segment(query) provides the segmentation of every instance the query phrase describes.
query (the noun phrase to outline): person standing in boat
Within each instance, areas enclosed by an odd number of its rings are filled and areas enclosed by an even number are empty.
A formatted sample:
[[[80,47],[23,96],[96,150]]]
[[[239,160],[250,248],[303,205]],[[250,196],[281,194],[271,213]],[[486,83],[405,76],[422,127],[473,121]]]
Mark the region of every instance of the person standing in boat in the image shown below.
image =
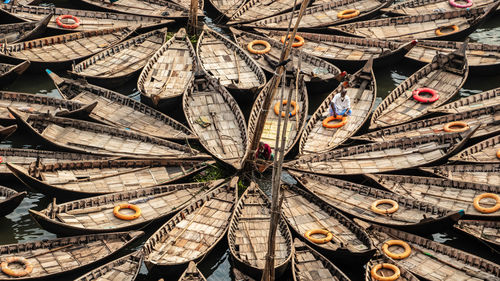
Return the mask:
[[[348,95],[347,96],[347,92],[346,88],[350,85],[348,81],[344,81],[341,85],[341,88],[339,92],[335,95],[330,104],[330,106],[329,110],[330,116],[337,117],[337,115],[346,116],[351,116],[352,112],[350,108],[350,99]]]
[[[272,160],[273,158],[272,150],[270,146],[267,144],[261,141],[259,144],[258,150],[256,152],[256,158],[266,160]]]

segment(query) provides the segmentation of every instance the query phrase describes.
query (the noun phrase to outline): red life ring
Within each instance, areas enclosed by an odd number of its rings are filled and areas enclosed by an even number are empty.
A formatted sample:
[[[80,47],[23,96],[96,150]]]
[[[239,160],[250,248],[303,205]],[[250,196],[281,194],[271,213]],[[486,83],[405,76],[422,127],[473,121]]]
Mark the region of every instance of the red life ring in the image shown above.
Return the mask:
[[[435,90],[428,88],[419,88],[415,90],[414,90],[412,94],[413,94],[413,98],[417,101],[424,103],[432,103],[438,100],[439,98],[439,96]],[[419,95],[422,93],[427,93],[432,95],[432,97],[428,98],[426,98]]]
[[[56,21],[57,25],[63,28],[68,29],[74,29],[80,26],[80,20],[76,16],[70,15],[61,15],[56,18]],[[71,19],[76,23],[70,24],[65,24],[60,21],[63,19]]]
[[[459,4],[455,2],[457,0],[449,0],[449,4],[454,7],[461,8],[467,8],[472,6],[473,5],[473,1],[471,0],[463,0],[467,3],[465,4]]]

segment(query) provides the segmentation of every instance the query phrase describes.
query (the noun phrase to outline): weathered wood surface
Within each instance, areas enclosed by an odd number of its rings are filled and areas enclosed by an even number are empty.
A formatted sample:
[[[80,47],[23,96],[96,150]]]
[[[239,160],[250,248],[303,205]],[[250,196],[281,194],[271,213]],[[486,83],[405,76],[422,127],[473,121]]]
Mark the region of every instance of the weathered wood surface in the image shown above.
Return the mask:
[[[450,158],[449,161],[453,161],[468,162],[476,164],[481,163],[500,163],[500,158],[497,156],[500,149],[500,135],[497,135],[476,144],[465,149],[461,151],[456,155]]]
[[[0,85],[5,86],[11,83],[12,82],[23,73],[28,69],[31,63],[28,61],[23,61],[20,63],[15,65],[3,63],[0,63]]]
[[[139,250],[118,259],[114,260],[83,275],[74,280],[77,281],[94,281],[92,280],[101,281],[133,281],[137,276],[141,267],[143,259],[143,253]]]
[[[440,177],[447,178],[452,180],[456,180],[470,182],[500,186],[500,163],[494,164],[485,164],[473,163],[475,164],[455,165],[443,165],[431,167],[421,167],[420,169],[424,171],[432,173]]]
[[[73,9],[63,8],[52,8],[36,6],[29,6],[8,4],[0,3],[0,9],[9,14],[23,21],[39,21],[51,14],[54,14],[47,26],[49,29],[63,31],[87,31],[112,28],[123,28],[128,27],[132,28],[140,26],[143,28],[152,28],[162,26],[173,22],[173,20],[155,17],[133,15],[129,14],[115,13]],[[65,29],[56,24],[56,18],[65,14],[73,15],[80,19],[80,25],[74,29]],[[73,24],[74,21],[62,19],[62,23],[67,24]]]
[[[374,243],[377,248],[381,249],[383,244],[389,240],[402,240],[410,245],[411,251],[410,256],[402,260],[394,260],[397,265],[408,270],[416,276],[423,279],[432,281],[453,280],[468,280],[472,281],[487,280],[500,280],[500,266],[484,259],[440,243],[432,241],[422,237],[387,227],[376,225],[371,225],[367,230],[372,237]],[[397,246],[392,246],[388,249],[394,253],[402,253],[404,248]]]
[[[279,41],[262,36],[232,28],[229,28],[235,37],[235,41],[240,44],[241,47],[265,70],[270,73],[274,73],[280,57],[283,44]],[[287,64],[297,67],[300,60],[301,67],[301,71],[304,75],[305,82],[309,82],[321,81],[327,82],[332,81],[340,73],[340,69],[328,62],[315,56],[307,54],[299,49],[292,48],[289,58],[293,61]],[[247,45],[254,40],[262,40],[266,41],[271,45],[271,49],[269,53],[261,55],[254,54],[250,54],[247,49]],[[263,46],[255,46],[255,49],[263,48]]]
[[[30,209],[30,213],[35,220],[43,227],[51,232],[66,235],[74,235],[77,233],[97,233],[121,231],[137,229],[146,224],[166,218],[174,214],[183,208],[197,197],[209,189],[221,184],[222,180],[217,181],[198,183],[187,183],[148,187],[137,188],[113,193],[69,202],[56,205],[50,205],[40,211]],[[123,220],[115,217],[113,211],[114,207],[122,203],[133,204],[137,206],[141,209],[141,215],[137,218],[133,220]],[[120,210],[121,213],[128,214],[129,210]]]
[[[185,92],[183,97],[182,104],[183,110],[187,121],[190,127],[198,136],[200,142],[203,146],[210,154],[238,170],[242,168],[242,164],[244,160],[247,138],[247,130],[244,116],[237,103],[228,91],[216,80],[206,75],[199,75]]]
[[[405,138],[389,141],[346,147],[319,154],[309,154],[301,156],[297,159],[285,163],[284,167],[290,169],[327,175],[348,175],[368,173],[377,173],[393,171],[408,168],[412,168],[429,164],[447,157],[462,147],[465,142],[475,130],[474,128],[464,133],[452,133],[431,135],[409,138]]]
[[[0,25],[0,41],[2,44],[6,43],[10,44],[32,39],[33,39],[44,33],[46,27],[52,17],[51,13],[44,18],[38,21],[24,22],[20,23],[4,24]]]
[[[443,0],[408,0],[406,1],[400,2],[389,7],[382,9],[382,11],[393,15],[420,15],[453,11],[457,11],[463,9],[450,5],[449,1]],[[471,8],[486,7],[494,3],[496,0],[477,0],[472,2],[472,6],[468,7]]]
[[[344,89],[348,92],[346,94],[350,99],[350,108],[352,112],[351,116],[347,116],[347,123],[343,126],[339,128],[327,128],[323,127],[323,120],[328,117],[332,101],[335,95],[341,92],[344,88],[341,84],[331,93],[327,97],[320,105],[309,120],[300,139],[299,150],[299,155],[315,153],[320,153],[330,151],[342,144],[350,137],[356,133],[368,119],[373,109],[377,93],[377,88],[375,76],[373,72],[372,65],[373,61],[369,59],[365,66],[353,75],[349,77],[349,85]]]
[[[378,264],[387,263],[397,266],[397,263],[392,260],[392,259],[387,257],[383,255],[378,255],[378,256],[369,261],[366,266],[365,277],[365,281],[379,281],[371,276],[371,272],[372,268]],[[396,280],[399,281],[420,281],[417,277],[403,267],[398,267],[401,274]],[[386,276],[384,277],[392,276],[394,273],[391,269],[381,268],[377,273],[381,276]]]
[[[265,258],[268,246],[268,239],[271,214],[271,203],[268,198],[253,181],[241,196],[236,207],[229,227],[228,236],[229,247],[231,254],[235,261],[245,273],[257,278],[261,275],[265,265]],[[291,260],[293,251],[292,246],[291,234],[285,221],[281,219],[277,228],[275,248],[275,275],[278,279],[284,272]]]
[[[27,194],[27,192],[26,191],[20,192],[18,192],[12,189],[2,186],[0,186],[0,217],[2,217],[9,214],[15,210],[20,204],[24,198]]]
[[[293,255],[292,264],[292,275],[294,281],[329,281],[333,280],[338,281],[350,281],[350,279],[336,266],[330,261],[312,248],[303,243],[297,238],[294,239],[294,246],[295,250]]]
[[[232,25],[255,21],[261,19],[265,18],[282,13],[288,11],[292,10],[295,3],[298,6],[300,6],[303,0],[285,0],[281,1],[265,0],[249,0],[238,9],[230,18],[228,24]]]
[[[190,261],[198,262],[213,249],[224,236],[229,226],[230,219],[233,213],[238,197],[237,193],[238,177],[233,177],[229,182],[223,183],[187,206],[155,232],[145,243],[143,247],[145,254],[145,262],[148,269],[165,269],[173,266],[179,269],[185,269]]]
[[[244,51],[241,47],[230,40],[223,35],[211,29],[205,25],[202,32],[197,41],[197,53],[202,70],[212,77],[219,80],[220,84],[229,89],[233,89],[243,91],[250,91],[254,93],[258,92],[266,84],[266,78],[263,71],[251,57],[248,53]]]
[[[447,55],[436,55],[432,62],[417,71],[396,87],[379,105],[375,110],[371,118],[370,125],[370,130],[402,124],[423,116],[429,113],[429,109],[437,107],[444,104],[455,96],[466,81],[469,73],[469,69],[465,52],[467,41],[461,45],[460,49]],[[429,88],[436,91],[439,96],[438,100],[431,103],[425,103],[415,100],[413,96],[413,92],[422,88]]]
[[[459,220],[454,228],[466,234],[474,237],[487,243],[491,245],[496,249],[500,249],[500,221],[493,221],[471,220]]]
[[[458,113],[466,111],[474,110],[480,108],[491,106],[495,106],[500,104],[500,88],[496,88],[491,90],[468,96],[457,100],[453,102],[446,104],[434,109],[428,110],[432,112],[449,113]]]
[[[0,125],[0,141],[1,141],[7,138],[14,133],[17,129],[17,125],[13,125],[6,127]]]
[[[86,235],[77,236],[47,240],[15,244],[5,245],[0,246],[0,258],[3,260],[8,257],[24,257],[33,267],[33,271],[28,276],[21,278],[11,277],[2,273],[0,276],[0,280],[37,280],[41,278],[45,278],[55,280],[57,275],[73,273],[89,267],[116,254],[116,252],[128,245],[144,234],[141,230],[132,232],[126,232]]]
[[[252,278],[242,272],[236,267],[232,267],[232,272],[234,276],[234,281],[254,281],[256,280]]]
[[[465,216],[477,219],[496,219],[500,218],[500,211],[487,214],[479,212],[473,205],[474,199],[479,195],[485,193],[491,193],[500,194],[500,187],[492,185],[452,180],[447,179],[416,176],[388,175],[386,174],[368,174],[367,176],[379,184],[388,191],[421,201],[436,205],[436,206],[455,211],[464,210]],[[496,203],[491,199],[483,199],[480,204],[490,207]]]
[[[205,277],[203,275],[197,267],[196,265],[197,264],[192,261],[190,262],[189,263],[188,268],[183,273],[179,279],[179,281],[206,281]]]
[[[228,19],[232,17],[235,12],[247,1],[245,0],[210,0],[210,4],[211,3],[213,7],[215,7],[218,12]]]
[[[58,90],[63,97],[72,101],[80,102],[85,104],[92,103],[97,103],[94,109],[90,112],[89,117],[96,121],[112,126],[160,138],[176,140],[188,140],[197,139],[193,132],[176,120],[144,104],[113,91],[80,81],[65,78],[61,78],[54,73],[48,75],[52,78]]]
[[[109,1],[99,0],[78,0],[80,1],[93,6],[109,11],[120,13],[130,14],[144,16],[160,17],[174,19],[186,19],[188,16],[189,9],[174,3],[174,2],[163,0],[121,0],[111,4]]]
[[[433,233],[436,231],[446,229],[459,219],[463,215],[463,211],[456,212],[449,209],[443,208],[431,203],[414,199],[408,196],[404,196],[374,188],[333,178],[311,174],[290,171],[291,175],[307,190],[322,200],[346,214],[375,223],[419,233]],[[396,201],[399,207],[393,214],[377,213],[371,210],[371,204],[380,199],[388,199]],[[382,210],[386,210],[393,206],[387,204],[381,204],[377,207]]]

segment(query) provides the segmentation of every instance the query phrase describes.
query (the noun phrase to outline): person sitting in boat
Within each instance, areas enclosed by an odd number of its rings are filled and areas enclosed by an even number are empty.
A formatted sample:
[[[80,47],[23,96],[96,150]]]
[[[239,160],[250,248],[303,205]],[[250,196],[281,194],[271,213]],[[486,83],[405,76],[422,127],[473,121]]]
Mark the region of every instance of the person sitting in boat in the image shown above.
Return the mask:
[[[256,158],[266,160],[272,160],[273,158],[272,150],[270,146],[267,144],[263,142],[260,142],[259,145],[258,149],[256,152]]]
[[[341,84],[341,90],[335,95],[330,104],[330,106],[329,110],[330,116],[337,117],[337,115],[346,116],[351,116],[352,112],[350,108],[350,99],[347,93],[346,87],[350,84],[346,81]]]

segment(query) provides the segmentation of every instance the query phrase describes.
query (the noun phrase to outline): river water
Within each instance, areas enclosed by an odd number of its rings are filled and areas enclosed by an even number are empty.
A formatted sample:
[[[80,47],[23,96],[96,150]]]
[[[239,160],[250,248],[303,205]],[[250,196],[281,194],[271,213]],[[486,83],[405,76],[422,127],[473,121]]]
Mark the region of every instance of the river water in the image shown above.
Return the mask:
[[[55,235],[40,228],[29,216],[28,210],[32,208],[39,210],[45,208],[51,200],[38,193],[29,190],[17,181],[5,181],[1,184],[15,189],[28,191],[28,195],[17,209],[12,213],[4,218],[0,218],[0,244],[6,244],[55,238]],[[395,65],[375,69],[378,91],[377,105],[386,96],[400,83],[417,70],[419,66],[404,60]],[[230,255],[225,238],[205,259],[199,266],[201,270],[209,281],[218,280],[232,280]],[[12,84],[2,88],[6,90],[16,91],[60,97],[52,82],[44,72],[37,73],[26,73]],[[464,237],[452,231],[445,233],[437,233],[428,238],[453,246],[499,263],[500,257],[492,252],[485,246],[476,240]],[[469,95],[500,86],[500,73],[492,73],[488,76],[476,76],[472,73],[456,98]],[[497,14],[470,36],[472,42],[478,42],[492,44],[500,44],[500,15]],[[44,148],[40,144],[32,142],[29,137],[14,134],[9,140],[0,143],[0,147],[38,148]],[[325,89],[325,92],[309,92],[310,105],[309,109],[311,115],[332,89]],[[116,90],[137,100],[139,96],[135,80],[130,82]],[[364,268],[344,268],[347,274],[354,280],[364,280]],[[148,276],[144,265],[137,280],[157,280],[157,276]],[[269,191],[269,175],[258,181],[263,189]],[[69,1],[62,0],[55,3],[59,6],[73,7],[75,5]],[[243,111],[249,111],[251,106],[247,104],[241,104]],[[154,232],[155,228],[151,227],[146,230],[146,237]],[[145,238],[129,249],[138,249]],[[214,11],[209,6],[207,16],[214,15]],[[208,16],[206,20],[208,24],[213,23]],[[177,30],[173,27],[170,31]]]

